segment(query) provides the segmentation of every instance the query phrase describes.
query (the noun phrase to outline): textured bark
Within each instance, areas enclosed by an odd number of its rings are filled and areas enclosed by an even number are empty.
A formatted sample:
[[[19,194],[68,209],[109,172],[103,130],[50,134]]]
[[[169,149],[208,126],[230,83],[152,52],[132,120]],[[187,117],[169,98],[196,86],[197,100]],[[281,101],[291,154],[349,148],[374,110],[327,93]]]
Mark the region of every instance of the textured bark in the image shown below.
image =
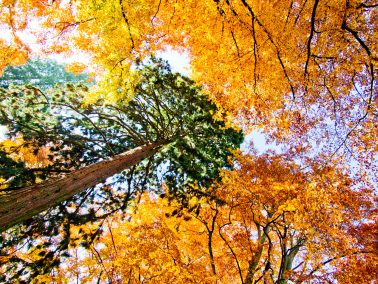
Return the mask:
[[[155,143],[138,147],[109,159],[88,166],[74,171],[61,178],[48,180],[45,182],[16,190],[0,192],[0,232],[14,225],[26,220],[47,209],[57,204],[90,187],[94,186],[107,178],[140,162],[145,158],[154,155],[163,143]]]

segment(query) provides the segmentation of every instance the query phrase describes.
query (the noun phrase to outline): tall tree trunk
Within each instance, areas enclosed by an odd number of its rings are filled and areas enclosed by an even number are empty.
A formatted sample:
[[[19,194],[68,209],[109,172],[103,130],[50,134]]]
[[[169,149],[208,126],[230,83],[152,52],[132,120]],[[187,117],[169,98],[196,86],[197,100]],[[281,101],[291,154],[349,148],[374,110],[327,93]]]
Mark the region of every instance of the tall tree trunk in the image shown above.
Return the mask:
[[[26,220],[55,205],[90,187],[94,186],[109,177],[138,163],[147,157],[151,156],[157,152],[162,143],[155,143],[141,146],[120,154],[107,160],[96,163],[74,171],[61,178],[48,180],[42,183],[15,190],[0,192],[0,233],[14,225]]]

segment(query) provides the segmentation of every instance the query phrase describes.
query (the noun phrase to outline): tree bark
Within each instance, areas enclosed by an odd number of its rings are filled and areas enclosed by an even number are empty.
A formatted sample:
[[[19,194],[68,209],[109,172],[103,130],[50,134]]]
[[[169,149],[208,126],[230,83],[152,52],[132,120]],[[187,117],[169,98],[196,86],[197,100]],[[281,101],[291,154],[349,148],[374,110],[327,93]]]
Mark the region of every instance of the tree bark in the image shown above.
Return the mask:
[[[157,142],[152,144],[148,144],[141,146],[120,154],[107,160],[96,163],[74,171],[61,178],[48,180],[42,183],[10,191],[4,191],[0,192],[0,232],[4,231],[12,226],[28,219],[49,208],[58,204],[63,201],[84,190],[95,185],[109,177],[126,169],[155,154],[164,143]]]

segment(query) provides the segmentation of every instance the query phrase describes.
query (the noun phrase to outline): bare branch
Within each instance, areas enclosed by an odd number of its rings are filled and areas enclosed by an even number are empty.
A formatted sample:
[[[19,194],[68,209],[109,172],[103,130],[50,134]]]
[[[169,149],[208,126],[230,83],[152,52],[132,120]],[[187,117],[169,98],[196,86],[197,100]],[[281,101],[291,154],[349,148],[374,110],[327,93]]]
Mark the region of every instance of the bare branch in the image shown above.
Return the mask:
[[[309,60],[311,56],[311,41],[312,41],[315,30],[315,23],[316,11],[319,1],[320,0],[315,0],[315,1],[312,12],[311,19],[311,29],[309,38],[307,44],[307,58],[305,66],[305,78],[308,74],[308,68]]]
[[[122,16],[128,28],[129,37],[131,41],[132,45],[132,50],[134,50],[135,46],[133,38],[131,33],[131,29],[130,26],[129,21],[126,15],[123,4],[123,0],[119,0],[119,3],[121,7],[121,10]]]

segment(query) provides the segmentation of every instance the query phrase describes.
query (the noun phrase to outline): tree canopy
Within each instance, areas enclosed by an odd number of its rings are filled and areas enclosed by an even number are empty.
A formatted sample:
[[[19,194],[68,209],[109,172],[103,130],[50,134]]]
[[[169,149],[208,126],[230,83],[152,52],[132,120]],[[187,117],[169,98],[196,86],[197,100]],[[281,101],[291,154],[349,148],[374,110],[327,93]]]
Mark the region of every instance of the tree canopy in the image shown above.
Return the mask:
[[[10,268],[17,277],[20,262],[25,264],[20,270],[31,273],[30,277],[45,273],[59,261],[59,254],[64,254],[71,239],[71,226],[92,222],[93,230],[80,232],[83,244],[90,243],[100,233],[102,224],[108,216],[118,211],[126,210],[128,203],[138,193],[146,190],[159,192],[161,183],[165,182],[174,197],[183,201],[181,206],[186,207],[185,196],[190,190],[189,184],[198,184],[206,188],[217,178],[220,168],[228,167],[227,160],[231,150],[239,146],[243,138],[241,132],[226,127],[223,121],[213,119],[212,114],[218,110],[191,80],[171,71],[166,63],[153,58],[149,66],[140,65],[134,72],[133,89],[119,90],[119,99],[112,103],[104,103],[101,98],[90,104],[86,103],[88,88],[82,85],[56,88],[46,92],[32,86],[17,87],[2,91],[1,124],[8,126],[8,138],[22,137],[23,143],[2,149],[4,173],[2,177],[3,189],[0,195],[0,217],[16,214],[18,203],[22,195],[25,200],[39,194],[38,199],[53,197],[55,192],[43,192],[44,187],[66,172],[73,176],[73,180],[82,178],[75,170],[83,171],[87,167],[101,160],[116,159],[118,154],[145,144],[157,145],[145,154],[146,159],[113,176],[108,174],[109,180],[101,180],[80,189],[73,198],[58,198],[44,208],[47,212],[33,217],[38,211],[32,206],[40,201],[30,200],[32,211],[22,218],[25,222],[5,232],[1,243],[2,255],[12,255],[12,248],[25,245],[35,247],[33,236],[38,236],[39,245],[48,250],[38,264],[26,262],[22,257],[8,257]],[[38,167],[30,167],[26,160],[20,159],[20,153],[25,147],[37,155],[40,148],[47,150],[46,162]],[[206,194],[205,190],[193,192],[196,196]],[[19,206],[26,208],[26,203]],[[6,140],[3,147],[9,144]],[[102,173],[94,172],[95,176]]]
[[[378,4],[372,0],[285,0],[281,1],[221,0],[108,0],[43,1],[25,0],[6,0],[0,4],[0,24],[3,34],[0,38],[0,70],[23,64],[30,58],[57,55],[77,58],[79,62],[71,64],[68,69],[75,73],[87,73],[96,78],[96,86],[70,85],[46,92],[32,86],[20,87],[1,91],[2,107],[0,123],[7,126],[13,139],[3,142],[0,154],[2,169],[1,189],[6,192],[45,182],[116,156],[132,149],[156,143],[155,154],[100,185],[93,187],[24,224],[15,227],[3,242],[6,267],[12,267],[9,273],[29,269],[29,276],[46,275],[52,266],[44,265],[62,252],[74,251],[70,244],[46,238],[47,230],[68,235],[77,227],[83,243],[97,260],[72,258],[79,272],[87,263],[94,279],[116,281],[123,277],[135,282],[164,280],[177,282],[195,275],[205,282],[278,283],[309,281],[342,283],[369,282],[376,276],[377,253],[375,248],[377,195],[377,120]],[[170,73],[164,64],[155,61],[152,67],[140,68],[149,57],[169,48],[187,54],[190,60],[191,79]],[[246,151],[227,163],[227,158],[240,143],[241,134],[231,128],[253,134],[258,130],[281,151],[259,155],[250,144],[245,146]],[[103,239],[96,244],[93,237],[99,236],[109,212],[117,213],[115,224],[140,232],[124,234],[108,225]],[[44,236],[36,242],[30,242],[29,260],[14,251],[33,238],[33,231]],[[142,263],[138,264],[117,257],[115,240]],[[153,208],[172,216],[147,220],[139,217]],[[183,224],[192,230],[195,222],[204,229],[192,235],[171,228]],[[139,212],[126,212],[130,200],[150,204]],[[152,244],[163,247],[165,266],[155,260]],[[195,255],[185,249],[192,242],[202,248],[212,243],[214,250],[205,249]],[[146,187],[162,194],[162,199],[140,194]],[[138,247],[150,246],[151,256],[143,249],[136,253],[129,247],[134,244]],[[62,279],[72,272],[58,270]],[[163,246],[162,236],[173,237]],[[48,219],[63,225],[56,229]],[[149,227],[152,221],[159,228]],[[176,278],[180,272],[184,278]]]
[[[11,84],[20,86],[23,85],[30,84],[41,89],[45,89],[53,87],[57,84],[62,84],[69,83],[73,84],[81,82],[84,83],[90,78],[84,74],[75,74],[65,71],[65,66],[54,61],[48,60],[29,59],[26,64],[19,66],[9,66],[4,70],[4,74],[0,78],[0,88],[9,88]]]
[[[374,1],[347,0],[343,1],[246,1],[165,1],[156,0],[124,1],[97,1],[68,1],[41,2],[38,6],[32,1],[8,1],[2,8],[2,20],[13,34],[7,48],[17,58],[7,57],[8,62],[19,62],[31,52],[31,48],[22,37],[22,31],[28,31],[30,18],[28,12],[31,8],[40,19],[39,29],[34,32],[37,41],[42,43],[40,52],[51,53],[62,53],[83,52],[92,58],[92,65],[102,74],[108,85],[117,84],[120,74],[126,74],[133,62],[149,53],[169,47],[189,53],[194,76],[198,82],[204,84],[213,100],[228,111],[229,116],[248,129],[262,128],[271,138],[295,148],[301,147],[301,152],[312,151],[315,143],[325,160],[345,154],[366,166],[375,161],[375,143],[371,142],[376,135],[376,117],[377,21],[377,7]],[[362,147],[364,154],[360,155]]]
[[[330,167],[319,173],[314,168],[304,173],[291,159],[290,155],[264,154],[251,153],[247,155],[236,153],[236,160],[240,166],[237,170],[222,170],[222,184],[215,184],[216,195],[223,203],[204,197],[198,198],[193,195],[189,202],[191,207],[181,210],[179,204],[147,194],[142,195],[139,202],[132,205],[135,209],[124,215],[118,215],[106,224],[105,234],[98,242],[91,245],[86,255],[75,256],[75,247],[71,251],[73,258],[69,260],[69,269],[63,267],[52,276],[40,278],[49,280],[78,279],[82,283],[93,281],[143,283],[260,283],[334,283],[370,283],[377,278],[377,249],[374,236],[376,228],[373,222],[376,217],[372,204],[374,197],[372,189],[361,187],[353,191],[350,186],[351,178],[338,171],[335,167]],[[200,206],[202,210],[191,210]]]

